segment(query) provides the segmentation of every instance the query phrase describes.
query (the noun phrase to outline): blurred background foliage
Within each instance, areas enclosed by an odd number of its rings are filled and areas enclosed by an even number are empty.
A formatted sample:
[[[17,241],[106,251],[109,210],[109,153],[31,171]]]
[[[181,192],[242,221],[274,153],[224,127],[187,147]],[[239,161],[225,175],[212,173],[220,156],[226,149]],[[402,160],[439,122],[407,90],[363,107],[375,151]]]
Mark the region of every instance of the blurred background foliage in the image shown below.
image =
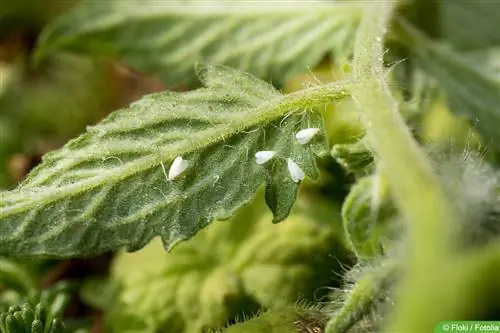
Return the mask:
[[[36,64],[31,57],[39,34],[45,25],[63,11],[74,5],[77,1],[50,1],[22,0],[20,1],[3,1],[0,7],[0,175],[0,187],[9,188],[25,176],[27,171],[38,163],[43,154],[60,146],[70,139],[85,131],[86,126],[97,122],[111,111],[126,105],[146,93],[160,90],[164,87],[157,79],[139,74],[117,62],[93,59],[74,55],[58,54],[51,56]]]
[[[117,62],[98,60],[72,55],[58,55],[52,56],[40,63],[35,64],[31,57],[38,35],[45,25],[58,14],[72,6],[77,1],[56,1],[21,0],[17,1],[1,1],[0,6],[0,189],[10,189],[39,163],[43,154],[58,147],[85,131],[86,126],[96,123],[110,112],[137,99],[145,93],[162,90],[163,86],[157,79],[139,74]],[[67,332],[100,332],[101,305],[111,299],[112,289],[108,284],[108,275],[111,253],[96,258],[67,260],[37,259],[2,259],[0,266],[0,302],[5,310],[10,306],[23,303],[23,299],[38,289],[48,288],[61,280],[74,282],[77,287],[71,290],[71,301],[65,310],[65,316],[73,319],[65,320]]]
[[[64,260],[0,258],[0,305],[5,312],[9,307],[27,302],[36,308],[37,301],[26,302],[38,289],[53,288],[61,281],[70,281],[64,315],[58,307],[58,316],[64,317],[68,332],[200,332],[218,328],[274,306],[289,306],[300,300],[325,303],[330,301],[330,290],[342,286],[343,275],[359,260],[364,262],[387,252],[391,243],[381,237],[394,222],[395,211],[389,198],[374,203],[372,199],[376,174],[358,173],[374,163],[366,147],[355,146],[365,134],[351,100],[321,108],[334,158],[320,160],[323,171],[320,182],[305,181],[292,215],[283,223],[274,226],[260,196],[231,220],[215,223],[167,254],[156,241],[137,253],[109,253],[96,258]],[[44,153],[59,147],[114,110],[124,106],[145,94],[169,88],[151,73],[141,73],[118,60],[100,59],[74,54],[53,54],[36,63],[32,57],[37,39],[44,26],[78,1],[19,0],[0,2],[0,189],[10,189],[39,163]],[[474,122],[469,117],[453,113],[445,96],[433,80],[414,66],[408,49],[394,40],[387,43],[392,48],[385,61],[394,65],[391,74],[397,86],[403,113],[418,139],[432,154],[444,150],[461,153],[465,150],[476,150],[496,166],[496,149],[479,135]],[[401,14],[430,37],[441,40],[500,75],[500,39],[497,16],[487,2],[464,1],[460,7],[450,1],[441,2],[426,0],[400,7]],[[314,84],[341,80],[348,70],[348,58],[332,59],[330,54],[321,62],[288,79],[281,88],[286,94]],[[449,272],[466,275],[467,270],[451,262]],[[492,269],[469,259],[467,269]],[[497,304],[486,309],[498,320]],[[10,315],[14,318],[14,312],[31,311],[26,308],[11,308]],[[360,332],[375,323],[362,322]],[[345,201],[354,204],[340,208]],[[494,295],[500,295],[499,291],[489,290]],[[47,302],[54,302],[52,293]],[[468,276],[461,281],[471,281]]]

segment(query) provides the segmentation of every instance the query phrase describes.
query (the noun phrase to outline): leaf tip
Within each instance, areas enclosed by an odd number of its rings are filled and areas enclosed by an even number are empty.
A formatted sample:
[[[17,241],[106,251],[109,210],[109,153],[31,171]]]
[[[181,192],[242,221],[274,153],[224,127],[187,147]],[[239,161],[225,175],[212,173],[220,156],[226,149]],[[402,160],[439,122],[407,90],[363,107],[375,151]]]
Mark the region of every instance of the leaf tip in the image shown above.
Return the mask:
[[[162,241],[164,248],[167,252],[170,252],[182,242],[184,241],[184,239],[178,238],[174,240],[167,240],[162,237]]]

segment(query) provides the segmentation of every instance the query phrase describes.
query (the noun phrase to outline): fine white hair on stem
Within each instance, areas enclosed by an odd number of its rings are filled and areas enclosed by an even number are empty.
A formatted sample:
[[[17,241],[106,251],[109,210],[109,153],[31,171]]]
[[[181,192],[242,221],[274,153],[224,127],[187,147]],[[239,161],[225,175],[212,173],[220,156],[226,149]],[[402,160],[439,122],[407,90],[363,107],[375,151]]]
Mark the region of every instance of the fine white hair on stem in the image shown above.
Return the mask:
[[[264,164],[273,158],[276,154],[276,152],[274,151],[258,151],[255,155],[255,159],[257,164],[262,165],[260,164]]]
[[[169,170],[168,175],[168,180],[173,180],[183,173],[188,167],[190,163],[186,160],[184,160],[181,156],[177,156],[174,160]]]
[[[289,173],[292,179],[295,183],[297,183],[304,179],[305,175],[302,169],[292,160],[288,158],[287,161],[287,165]]]
[[[299,143],[303,145],[306,144],[311,141],[312,138],[319,132],[319,128],[305,128],[307,129],[300,130],[300,131],[296,133],[295,137]]]
[[[323,84],[317,75],[312,71],[310,66],[307,67],[307,68],[309,75],[309,76],[314,82],[314,83],[310,80],[306,81],[305,83],[311,87]]]

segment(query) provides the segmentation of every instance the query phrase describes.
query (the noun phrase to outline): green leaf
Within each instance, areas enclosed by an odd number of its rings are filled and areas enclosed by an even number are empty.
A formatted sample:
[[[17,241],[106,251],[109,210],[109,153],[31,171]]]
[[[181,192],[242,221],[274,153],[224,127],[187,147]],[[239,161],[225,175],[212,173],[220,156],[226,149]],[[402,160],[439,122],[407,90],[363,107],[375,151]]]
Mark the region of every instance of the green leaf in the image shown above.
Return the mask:
[[[347,171],[359,175],[367,174],[373,171],[374,161],[373,157],[367,145],[367,139],[361,139],[354,143],[337,144],[332,147],[331,154],[334,159]]]
[[[396,209],[391,201],[388,187],[383,178],[378,172],[373,175],[359,179],[357,183],[353,186],[342,207],[342,217],[347,239],[352,249],[356,254],[358,258],[367,259],[383,254],[386,246],[393,237],[391,226],[391,220],[396,214]]]
[[[292,207],[299,184],[293,182],[283,160],[290,158],[302,168],[306,175],[314,179],[318,174],[314,155],[328,154],[323,130],[307,145],[299,145],[294,138],[295,132],[304,127],[323,128],[321,116],[303,111],[307,108],[345,96],[341,83],[320,86],[285,96],[264,82],[230,68],[200,67],[200,77],[206,88],[184,93],[164,92],[147,96],[127,108],[114,113],[97,125],[88,128],[88,132],[71,141],[62,148],[46,155],[41,163],[16,190],[1,193],[0,210],[0,253],[14,253],[24,255],[88,256],[125,246],[129,251],[140,249],[154,236],[160,235],[167,249],[182,240],[189,238],[214,219],[228,219],[240,207],[249,201],[261,185],[279,183],[286,187],[282,192],[273,191],[267,198],[275,214],[275,222],[284,219]],[[189,161],[189,167],[179,178],[167,181],[163,166],[168,167],[178,155]],[[253,154],[262,150],[276,150],[277,156],[264,165],[257,165]]]
[[[498,34],[498,23],[500,20],[500,3],[497,1],[472,1],[442,0],[437,3],[439,7],[440,18],[439,22],[440,37],[449,42],[455,47],[461,50],[483,49],[495,46],[500,46],[500,34]]]
[[[108,278],[96,278],[90,277],[84,281],[80,289],[80,297],[84,302],[90,306],[104,311],[109,308],[112,300],[116,291],[116,286],[110,282]]]
[[[74,0],[68,1],[49,0],[41,2],[37,0],[22,0],[20,1],[4,1],[0,2],[0,30],[4,36],[8,34],[17,33],[21,30],[23,34],[26,34],[33,29],[37,29],[53,18],[64,9],[70,6],[74,3]]]
[[[16,152],[22,151],[23,147],[35,145],[31,142],[42,140],[54,140],[63,142],[84,131],[87,124],[95,123],[110,111],[109,109],[103,110],[105,104],[109,102],[113,93],[113,82],[105,72],[110,70],[101,62],[72,55],[55,55],[48,60],[34,72],[29,66],[19,65],[13,71],[17,72],[17,76],[8,86],[4,94],[0,96],[0,114],[9,122],[8,126],[18,135]]]
[[[263,205],[262,195],[242,210],[232,220],[215,222],[192,238],[168,253],[163,250],[159,242],[153,242],[137,253],[121,253],[113,264],[112,277],[122,286],[108,321],[112,332],[142,333],[151,332],[188,333],[205,332],[207,328],[216,329],[235,319],[250,316],[260,307],[289,306],[299,299],[315,300],[328,292],[327,286],[336,286],[336,272],[342,271],[351,262],[346,258],[347,251],[342,242],[339,208],[333,203],[318,197],[300,196],[292,213],[282,224],[269,223],[272,217]]]
[[[24,173],[23,169],[9,167],[9,162],[14,154],[20,154],[26,157],[38,157],[40,152],[57,143],[62,143],[85,131],[86,124],[95,123],[110,111],[103,107],[110,102],[111,93],[109,75],[101,75],[106,68],[102,63],[79,57],[64,55],[53,56],[41,66],[35,70],[29,65],[19,61],[11,66],[7,75],[0,69],[0,189],[13,188],[19,177]]]
[[[29,292],[34,289],[36,285],[35,278],[22,264],[11,259],[0,257],[0,286],[5,288],[13,289],[21,294],[25,294]]]
[[[471,121],[475,122],[478,130],[488,142],[491,139],[497,147],[500,143],[500,108],[500,77],[498,67],[498,49],[490,49],[468,53],[459,53],[447,47],[432,41],[404,22],[400,21],[400,38],[411,50],[418,61],[417,66],[421,67],[430,76],[434,77],[447,96],[447,101],[450,106],[450,110],[459,115],[464,115]]]
[[[51,52],[68,51],[117,58],[135,68],[158,76],[167,84],[191,84],[195,79],[192,65],[197,61],[223,64],[249,72],[280,86],[288,76],[305,71],[319,62],[325,55],[333,50],[341,57],[352,52],[352,43],[360,17],[360,6],[352,2],[334,1],[323,1],[299,2],[290,0],[277,2],[262,1],[190,1],[186,0],[164,1],[143,1],[139,0],[117,1],[91,1],[86,1],[61,17],[46,28],[41,37],[38,49],[38,56]]]

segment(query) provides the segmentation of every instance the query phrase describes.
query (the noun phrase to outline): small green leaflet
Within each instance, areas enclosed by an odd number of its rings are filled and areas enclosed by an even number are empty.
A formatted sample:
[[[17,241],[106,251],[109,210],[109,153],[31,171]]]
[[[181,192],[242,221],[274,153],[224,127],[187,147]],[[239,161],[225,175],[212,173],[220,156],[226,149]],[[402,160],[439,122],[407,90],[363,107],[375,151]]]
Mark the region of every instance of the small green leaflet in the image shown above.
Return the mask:
[[[250,72],[279,86],[290,76],[302,72],[315,65],[328,53],[333,51],[336,59],[350,55],[354,38],[361,14],[361,6],[349,1],[297,1],[291,0],[279,1],[257,0],[250,1],[232,0],[183,0],[153,1],[131,0],[99,1],[88,0],[83,2],[51,24],[43,31],[38,47],[38,56],[62,51],[117,58],[137,69],[158,76],[168,85],[191,84],[197,80],[192,69],[195,62],[208,62],[226,65]]]
[[[327,103],[346,95],[341,83],[320,86],[288,95],[282,95],[270,85],[252,76],[225,67],[199,66],[199,78],[206,87],[185,93],[163,92],[147,96],[125,109],[115,112],[81,136],[69,142],[62,148],[46,155],[41,163],[16,190],[0,193],[0,253],[23,255],[88,256],[125,246],[129,252],[141,248],[154,236],[160,235],[167,249],[182,240],[189,238],[214,219],[228,219],[240,207],[249,201],[264,182],[268,184],[266,199],[274,214],[275,221],[281,221],[288,215],[295,199],[298,185],[292,181],[285,162],[286,158],[294,160],[310,178],[318,177],[314,155],[328,154],[321,116],[307,112],[312,106]],[[167,181],[161,165],[168,167],[178,155],[189,161],[189,168],[174,181]],[[322,129],[308,145],[299,145],[293,135],[304,127],[314,127]],[[254,154],[262,150],[273,150],[278,154],[264,165],[256,164]]]
[[[368,147],[368,142],[364,137],[354,143],[342,143],[333,145],[331,151],[331,155],[347,172],[356,174],[357,175],[365,175],[374,171],[374,159]]]
[[[498,48],[493,48],[467,53],[458,53],[429,39],[405,22],[400,22],[400,40],[410,48],[417,60],[417,64],[430,76],[434,78],[439,86],[445,91],[450,108],[454,113],[464,115],[474,122],[477,128],[487,141],[492,140],[497,150],[500,143],[500,108],[500,80],[498,60],[494,58],[499,56]]]
[[[389,248],[390,242],[394,237],[396,211],[394,206],[390,199],[388,188],[384,178],[380,173],[374,173],[373,175],[362,177],[353,185],[350,192],[346,198],[342,207],[342,217],[345,234],[349,245],[359,259],[371,259],[375,257],[380,256]]]

